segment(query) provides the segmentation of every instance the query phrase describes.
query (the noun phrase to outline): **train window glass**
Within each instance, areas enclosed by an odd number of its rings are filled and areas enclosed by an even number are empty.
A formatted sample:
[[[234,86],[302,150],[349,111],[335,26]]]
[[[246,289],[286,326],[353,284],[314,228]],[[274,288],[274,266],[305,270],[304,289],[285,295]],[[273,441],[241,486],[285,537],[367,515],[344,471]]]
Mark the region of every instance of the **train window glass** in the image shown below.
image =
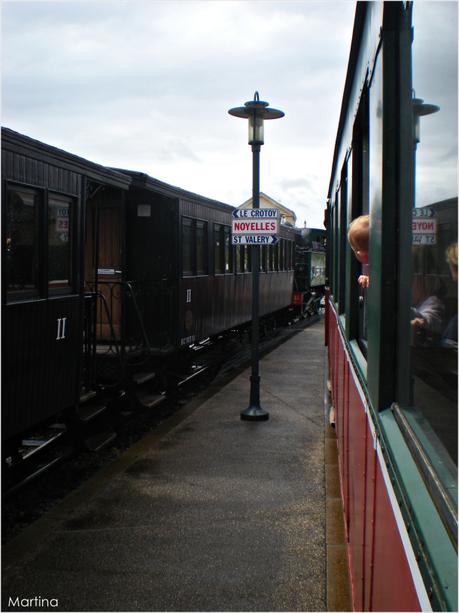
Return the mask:
[[[224,246],[223,227],[219,224],[214,224],[214,274],[224,274]]]
[[[415,175],[414,204],[412,212],[412,304],[410,317],[413,396],[413,404],[420,411],[434,433],[433,440],[457,464],[457,293],[458,271],[457,248],[458,156],[457,95],[458,89],[457,42],[457,3],[414,3],[413,12],[414,29],[413,54],[413,148]]]
[[[182,274],[185,276],[189,276],[194,274],[194,231],[193,220],[189,218],[183,217],[182,220]]]
[[[225,272],[229,273],[233,272],[233,251],[231,243],[231,228],[228,226],[224,226],[224,239],[225,261]]]
[[[243,245],[239,245],[235,247],[236,255],[236,272],[240,273],[244,272],[244,247]]]
[[[34,296],[38,295],[39,251],[38,229],[39,203],[38,193],[33,190],[18,188],[8,188],[7,192],[5,249],[4,254],[6,265],[7,291],[11,299]]]
[[[247,273],[251,271],[251,248],[248,246],[244,246],[244,269]]]
[[[279,244],[277,244],[272,247],[273,253],[273,270],[277,271],[278,269],[279,271]]]
[[[68,289],[71,287],[72,261],[72,212],[71,199],[65,197],[54,195],[50,195],[48,201],[48,285],[50,289],[56,288],[64,288]]]
[[[279,239],[278,245],[279,251],[279,270],[283,270],[284,268],[284,241],[283,239]]]
[[[196,221],[196,259],[197,275],[204,275],[208,274],[208,252],[207,254],[208,245],[207,222],[201,221]]]

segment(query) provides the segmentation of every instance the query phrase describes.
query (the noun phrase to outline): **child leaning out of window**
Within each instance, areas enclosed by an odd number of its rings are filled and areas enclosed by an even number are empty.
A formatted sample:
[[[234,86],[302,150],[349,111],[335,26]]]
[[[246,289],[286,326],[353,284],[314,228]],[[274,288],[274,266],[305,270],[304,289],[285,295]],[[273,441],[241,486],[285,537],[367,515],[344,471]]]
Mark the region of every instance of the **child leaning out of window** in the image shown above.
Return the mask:
[[[349,226],[348,233],[348,239],[352,249],[357,259],[362,265],[362,273],[358,278],[358,282],[361,287],[365,288],[369,286],[368,264],[369,258],[369,215],[363,215],[354,219]]]

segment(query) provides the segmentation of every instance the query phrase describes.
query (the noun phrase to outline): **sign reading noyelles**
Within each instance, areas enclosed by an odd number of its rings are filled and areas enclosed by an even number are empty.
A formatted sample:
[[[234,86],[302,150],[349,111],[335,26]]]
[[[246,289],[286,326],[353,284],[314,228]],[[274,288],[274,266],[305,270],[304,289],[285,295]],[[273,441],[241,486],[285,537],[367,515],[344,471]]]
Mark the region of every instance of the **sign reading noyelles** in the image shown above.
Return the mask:
[[[233,244],[275,244],[274,239],[279,232],[279,211],[276,209],[259,208],[255,209],[237,209],[233,211],[232,228]],[[265,236],[267,241],[259,240],[248,241],[248,237],[258,237]],[[236,237],[242,237],[239,241]]]

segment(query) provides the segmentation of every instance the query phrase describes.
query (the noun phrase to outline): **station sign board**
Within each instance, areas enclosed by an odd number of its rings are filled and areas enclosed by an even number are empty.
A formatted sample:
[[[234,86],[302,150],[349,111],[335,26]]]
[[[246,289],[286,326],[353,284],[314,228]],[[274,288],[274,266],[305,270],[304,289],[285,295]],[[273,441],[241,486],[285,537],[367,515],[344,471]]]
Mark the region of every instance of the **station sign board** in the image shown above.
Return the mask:
[[[279,223],[279,211],[276,209],[237,209],[233,211],[232,228],[232,244],[235,245],[274,245],[278,243]]]

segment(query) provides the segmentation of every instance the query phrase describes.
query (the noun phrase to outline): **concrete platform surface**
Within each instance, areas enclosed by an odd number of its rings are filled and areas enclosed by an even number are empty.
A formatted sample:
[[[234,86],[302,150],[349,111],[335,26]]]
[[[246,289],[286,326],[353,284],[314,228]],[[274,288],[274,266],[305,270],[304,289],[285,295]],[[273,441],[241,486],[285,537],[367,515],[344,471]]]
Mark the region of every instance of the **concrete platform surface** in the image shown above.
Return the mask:
[[[323,385],[323,325],[319,323],[305,329],[263,359],[260,365],[262,406],[271,414],[268,422],[241,422],[239,412],[247,407],[249,396],[249,369],[209,399],[157,443],[130,457],[123,469],[92,487],[90,499],[83,497],[72,508],[67,502],[49,518],[38,547],[32,544],[22,556],[5,554],[3,565],[3,611],[23,609],[10,603],[40,597],[45,610],[74,611],[326,611],[326,562]],[[41,609],[37,601],[28,610]]]

